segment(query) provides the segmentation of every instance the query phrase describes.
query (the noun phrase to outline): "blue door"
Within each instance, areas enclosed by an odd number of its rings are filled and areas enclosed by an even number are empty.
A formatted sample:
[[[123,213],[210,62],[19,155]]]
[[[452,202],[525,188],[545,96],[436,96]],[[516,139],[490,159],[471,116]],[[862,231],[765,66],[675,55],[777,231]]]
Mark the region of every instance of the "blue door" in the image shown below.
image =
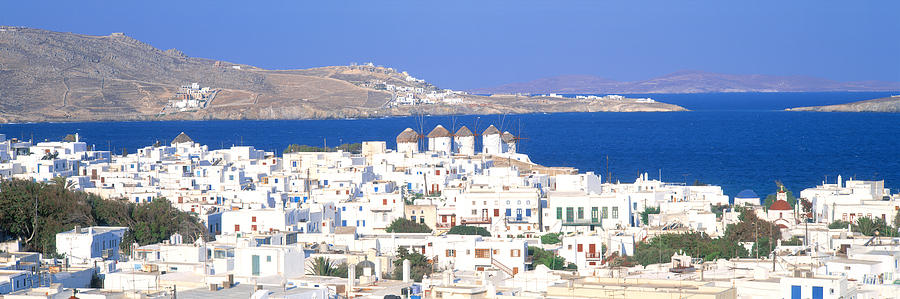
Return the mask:
[[[812,298],[815,299],[823,299],[823,287],[819,286],[814,286],[812,289]]]
[[[794,299],[801,299],[801,286],[796,285],[792,285],[791,288],[791,298]]]
[[[260,272],[260,260],[258,255],[252,255],[252,275],[255,276],[259,276]]]

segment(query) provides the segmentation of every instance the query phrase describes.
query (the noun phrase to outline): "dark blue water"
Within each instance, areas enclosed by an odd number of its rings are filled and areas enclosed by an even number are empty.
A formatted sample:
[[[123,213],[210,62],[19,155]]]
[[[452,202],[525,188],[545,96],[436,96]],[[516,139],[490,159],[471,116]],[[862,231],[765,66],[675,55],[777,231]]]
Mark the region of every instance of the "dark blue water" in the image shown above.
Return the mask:
[[[519,151],[529,154],[534,162],[552,166],[569,166],[605,174],[607,166],[614,180],[633,181],[639,172],[647,172],[655,179],[661,170],[664,181],[692,183],[696,180],[721,186],[731,196],[744,189],[752,189],[761,194],[775,192],[774,180],[779,180],[795,192],[820,183],[825,177],[832,182],[838,174],[859,179],[885,179],[887,188],[900,189],[900,114],[866,113],[828,113],[790,112],[744,108],[718,109],[718,101],[705,106],[695,96],[722,101],[734,100],[738,103],[785,103],[809,102],[823,95],[789,93],[785,94],[744,94],[654,95],[657,99],[680,99],[685,102],[693,101],[695,111],[668,113],[575,113],[496,116],[437,116],[424,118],[424,127],[429,130],[439,123],[451,129],[464,125],[481,130],[491,123],[524,137]],[[345,120],[246,121],[190,121],[12,124],[0,126],[0,132],[10,137],[58,140],[69,133],[79,132],[83,140],[101,149],[109,148],[119,153],[125,148],[130,152],[159,140],[168,142],[182,131],[213,149],[242,144],[255,146],[260,149],[279,152],[292,143],[334,146],[338,144],[371,140],[386,140],[392,149],[396,135],[407,127],[419,128],[415,117]],[[865,93],[836,93],[825,95],[832,98],[844,98],[843,102],[882,96]]]

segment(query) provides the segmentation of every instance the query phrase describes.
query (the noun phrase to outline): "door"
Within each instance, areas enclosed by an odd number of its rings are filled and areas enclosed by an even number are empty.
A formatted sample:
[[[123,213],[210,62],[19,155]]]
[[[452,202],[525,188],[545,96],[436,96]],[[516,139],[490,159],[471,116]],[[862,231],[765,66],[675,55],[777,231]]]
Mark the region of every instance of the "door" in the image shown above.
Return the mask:
[[[794,299],[800,299],[801,297],[801,286],[797,285],[792,285],[791,288],[791,298]]]
[[[823,287],[819,286],[814,286],[812,289],[812,298],[815,299],[823,299]]]
[[[482,209],[482,220],[486,220],[489,219],[488,213],[488,209]]]
[[[252,273],[250,273],[254,276],[259,276],[260,272],[260,260],[258,255],[253,255],[252,258]]]
[[[598,252],[596,250],[596,244],[589,244],[589,249],[588,253],[594,253]]]

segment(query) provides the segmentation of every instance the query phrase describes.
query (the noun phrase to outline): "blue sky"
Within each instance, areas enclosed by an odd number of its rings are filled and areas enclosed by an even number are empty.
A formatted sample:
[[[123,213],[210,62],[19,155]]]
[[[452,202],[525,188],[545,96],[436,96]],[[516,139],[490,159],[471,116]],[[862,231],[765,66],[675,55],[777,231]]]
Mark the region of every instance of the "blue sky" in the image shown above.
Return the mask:
[[[122,32],[162,49],[176,48],[189,55],[279,69],[348,64],[352,62],[372,62],[402,70],[446,88],[467,89],[565,74],[589,74],[620,80],[641,80],[681,70],[695,70],[739,74],[806,75],[844,81],[880,80],[900,82],[900,1],[329,1],[317,2],[271,1],[115,1],[7,1],[0,10],[0,24],[97,35]]]

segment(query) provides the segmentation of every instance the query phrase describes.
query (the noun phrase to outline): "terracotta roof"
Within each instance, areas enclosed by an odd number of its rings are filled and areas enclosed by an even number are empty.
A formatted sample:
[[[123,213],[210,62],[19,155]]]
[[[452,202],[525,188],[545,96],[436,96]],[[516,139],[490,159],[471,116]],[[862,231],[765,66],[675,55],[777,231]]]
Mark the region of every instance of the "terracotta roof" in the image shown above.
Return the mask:
[[[503,142],[510,143],[517,141],[515,136],[508,132],[503,132],[501,136],[501,139]]]
[[[455,136],[459,137],[463,137],[474,136],[473,132],[469,130],[466,126],[462,126],[455,134]]]
[[[440,125],[437,125],[427,136],[428,138],[449,137],[451,136],[451,134],[447,129]]]
[[[787,201],[783,200],[777,200],[771,205],[769,209],[772,210],[793,210],[791,206]]]
[[[488,128],[483,131],[482,135],[488,135],[501,134],[501,133],[497,128],[492,125],[491,124]]]
[[[193,143],[194,141],[187,135],[183,132],[180,133],[180,134],[175,137],[171,143],[171,144],[184,143]]]
[[[418,140],[419,134],[414,130],[410,128],[406,128],[405,130],[398,135],[396,139],[397,143],[414,143],[418,142]]]

